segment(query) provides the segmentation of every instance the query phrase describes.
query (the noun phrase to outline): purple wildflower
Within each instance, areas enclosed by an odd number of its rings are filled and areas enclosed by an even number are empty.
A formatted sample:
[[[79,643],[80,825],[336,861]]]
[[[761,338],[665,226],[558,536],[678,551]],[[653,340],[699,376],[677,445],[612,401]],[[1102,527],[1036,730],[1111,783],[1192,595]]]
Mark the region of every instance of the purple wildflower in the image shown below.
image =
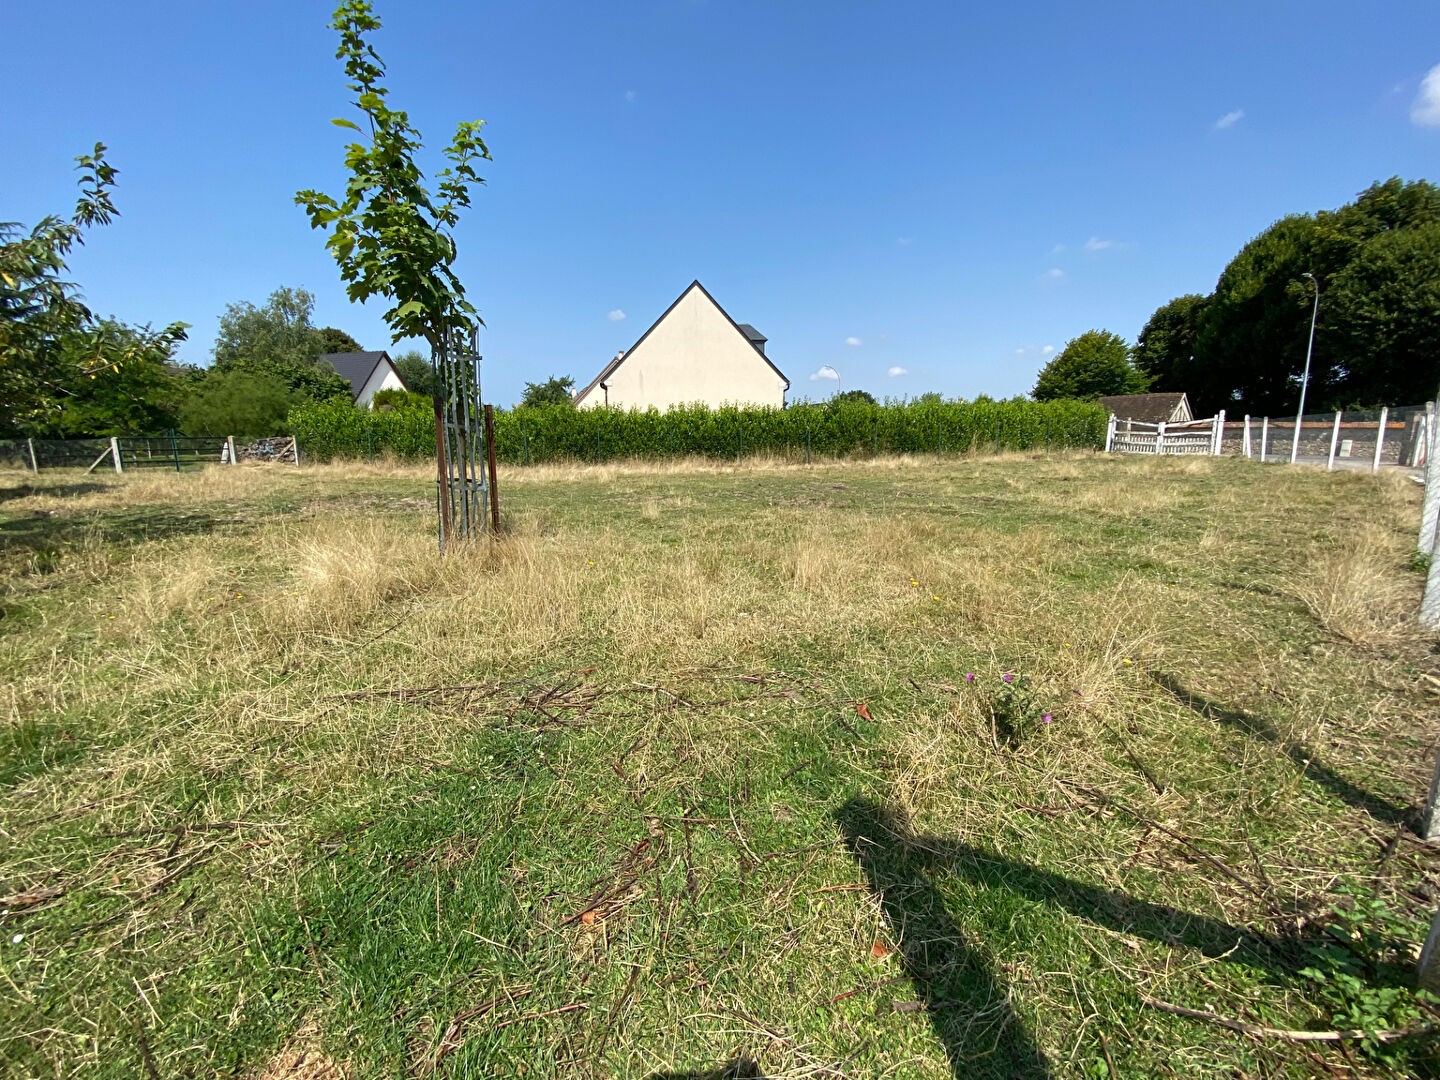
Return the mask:
[[[1002,680],[1006,683],[1010,683],[1014,681],[1015,676],[1011,673],[1007,672],[1002,675]]]
[[[964,677],[966,682],[973,683],[975,679],[974,673],[967,672]]]
[[[1052,714],[1047,712],[1042,715],[1041,719],[1041,723],[1048,724],[1052,722],[1053,718]]]

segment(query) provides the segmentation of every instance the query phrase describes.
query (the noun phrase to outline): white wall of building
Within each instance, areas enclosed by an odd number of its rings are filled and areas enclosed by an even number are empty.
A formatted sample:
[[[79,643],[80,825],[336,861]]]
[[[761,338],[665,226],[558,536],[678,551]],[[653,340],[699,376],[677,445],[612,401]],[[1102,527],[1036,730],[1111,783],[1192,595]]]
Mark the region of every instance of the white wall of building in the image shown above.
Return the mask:
[[[388,389],[406,389],[391,364],[382,361],[376,367],[355,402],[358,407],[369,408],[376,393]]]
[[[672,405],[700,403],[713,407],[729,404],[783,407],[786,382],[700,287],[692,286],[657,325],[632,349],[616,370],[577,404],[581,407],[615,406],[642,409],[653,407],[663,410]]]

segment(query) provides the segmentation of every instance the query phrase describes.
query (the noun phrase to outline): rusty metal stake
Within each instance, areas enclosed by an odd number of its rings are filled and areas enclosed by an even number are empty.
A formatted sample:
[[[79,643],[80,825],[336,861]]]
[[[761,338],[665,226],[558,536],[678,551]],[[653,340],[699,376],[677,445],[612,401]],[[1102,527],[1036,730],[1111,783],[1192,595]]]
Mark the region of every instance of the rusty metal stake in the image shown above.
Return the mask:
[[[493,406],[487,403],[483,405],[484,427],[487,457],[491,518],[492,528],[497,535],[500,528],[500,517],[498,493],[496,455],[494,440],[494,425]]]

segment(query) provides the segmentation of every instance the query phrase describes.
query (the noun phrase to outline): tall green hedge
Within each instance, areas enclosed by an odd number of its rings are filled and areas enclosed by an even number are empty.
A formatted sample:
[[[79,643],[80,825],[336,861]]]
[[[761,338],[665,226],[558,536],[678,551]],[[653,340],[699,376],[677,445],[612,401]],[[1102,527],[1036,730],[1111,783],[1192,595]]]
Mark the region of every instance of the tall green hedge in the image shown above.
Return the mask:
[[[527,407],[495,412],[497,456],[502,462],[525,464],[567,460],[591,461],[695,455],[736,459],[760,453],[795,458],[870,456],[886,453],[940,453],[1033,448],[1101,448],[1108,414],[1099,405],[1075,401],[1016,401],[945,402],[929,400],[878,405],[855,401],[795,405],[784,409],[684,406],[662,412],[601,408],[578,410],[566,405]],[[429,408],[402,408],[373,412],[333,403],[301,406],[289,415],[303,452],[316,460],[371,457],[386,453],[410,460],[434,456],[434,418]]]

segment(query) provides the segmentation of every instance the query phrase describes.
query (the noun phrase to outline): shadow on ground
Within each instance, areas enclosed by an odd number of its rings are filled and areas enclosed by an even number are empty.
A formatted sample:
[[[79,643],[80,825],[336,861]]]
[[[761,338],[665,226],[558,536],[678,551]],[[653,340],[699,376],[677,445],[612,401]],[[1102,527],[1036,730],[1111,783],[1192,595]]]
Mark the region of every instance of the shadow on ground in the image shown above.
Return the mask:
[[[835,815],[847,843],[881,901],[904,968],[945,1050],[955,1077],[1049,1078],[1051,1067],[1020,1018],[1015,1014],[1007,986],[948,913],[936,880],[953,874],[1059,908],[1103,927],[1167,945],[1192,948],[1214,959],[1224,959],[1277,974],[1294,972],[1287,943],[1208,917],[1145,901],[1017,862],[960,842],[913,834],[903,814],[867,800],[851,800]]]
[[[1418,812],[1413,808],[1398,805],[1356,785],[1325,764],[1305,745],[1286,738],[1269,722],[1244,711],[1231,708],[1188,690],[1176,677],[1164,672],[1151,672],[1149,677],[1181,704],[1202,716],[1280,748],[1303,774],[1349,806],[1363,811],[1375,819],[1397,827],[1405,827],[1419,833]]]
[[[645,1080],[764,1080],[764,1076],[755,1062],[747,1058],[741,1057],[715,1070],[702,1071],[666,1072],[652,1074]]]
[[[87,540],[107,545],[129,545],[177,536],[208,533],[232,521],[205,512],[164,507],[136,507],[97,512],[79,516],[57,513],[36,512],[23,517],[0,518],[0,556],[13,565],[15,559],[29,556],[37,558],[36,569],[44,571],[60,553]]]

